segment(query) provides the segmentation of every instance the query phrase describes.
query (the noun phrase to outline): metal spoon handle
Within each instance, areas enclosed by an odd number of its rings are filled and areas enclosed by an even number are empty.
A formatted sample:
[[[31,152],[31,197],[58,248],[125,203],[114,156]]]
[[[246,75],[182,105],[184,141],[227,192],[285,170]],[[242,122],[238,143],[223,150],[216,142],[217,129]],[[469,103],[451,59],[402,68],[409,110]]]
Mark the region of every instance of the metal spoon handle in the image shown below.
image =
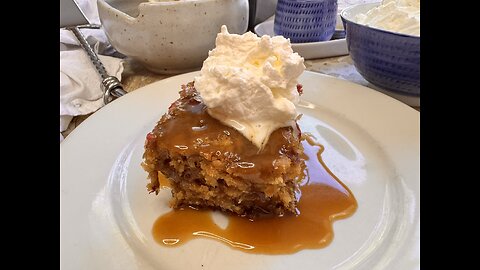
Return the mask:
[[[113,97],[119,98],[127,93],[123,88],[123,86],[119,80],[114,76],[109,76],[104,66],[97,55],[91,47],[86,40],[84,36],[79,29],[82,28],[92,28],[97,29],[101,27],[99,25],[95,25],[89,24],[90,25],[85,25],[70,27],[66,28],[71,31],[79,41],[81,46],[86,52],[102,79],[101,87],[104,93],[104,103],[107,104],[114,99]]]

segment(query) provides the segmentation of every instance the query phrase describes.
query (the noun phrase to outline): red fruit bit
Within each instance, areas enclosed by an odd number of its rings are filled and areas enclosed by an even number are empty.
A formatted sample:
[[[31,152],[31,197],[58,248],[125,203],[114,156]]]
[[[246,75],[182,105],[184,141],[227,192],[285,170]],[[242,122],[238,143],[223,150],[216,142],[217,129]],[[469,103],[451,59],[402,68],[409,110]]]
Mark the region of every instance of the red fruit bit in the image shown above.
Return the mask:
[[[297,84],[297,91],[299,94],[300,95],[304,94],[303,93],[303,85],[301,84]]]
[[[151,140],[155,139],[156,136],[152,133],[151,132],[147,134],[146,137],[147,141],[153,141]]]

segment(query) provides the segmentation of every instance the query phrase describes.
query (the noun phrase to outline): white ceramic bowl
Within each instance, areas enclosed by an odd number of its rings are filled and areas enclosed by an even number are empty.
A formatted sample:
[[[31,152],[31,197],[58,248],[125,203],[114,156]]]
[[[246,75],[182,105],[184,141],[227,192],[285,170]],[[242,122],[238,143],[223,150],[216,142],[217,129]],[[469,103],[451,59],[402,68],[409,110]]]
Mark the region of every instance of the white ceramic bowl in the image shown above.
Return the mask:
[[[145,2],[144,0],[97,0],[100,19],[104,30],[112,46],[121,53],[138,61],[151,71],[159,73],[171,74],[191,71],[199,68],[208,55],[208,51],[214,48],[216,36],[223,24],[227,26],[230,33],[242,34],[248,29],[249,11],[248,0],[193,0]]]

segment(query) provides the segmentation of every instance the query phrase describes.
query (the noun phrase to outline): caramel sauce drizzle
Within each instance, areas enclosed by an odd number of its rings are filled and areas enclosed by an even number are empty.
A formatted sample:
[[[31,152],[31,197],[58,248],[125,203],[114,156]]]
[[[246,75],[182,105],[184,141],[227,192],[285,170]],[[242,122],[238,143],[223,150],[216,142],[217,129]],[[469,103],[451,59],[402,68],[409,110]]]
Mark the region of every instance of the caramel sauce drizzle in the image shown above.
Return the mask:
[[[190,209],[177,210],[171,211],[159,217],[154,224],[152,230],[154,239],[163,246],[172,247],[182,245],[195,238],[209,238],[223,243],[235,249],[250,253],[265,254],[290,254],[305,249],[316,249],[325,247],[332,242],[334,233],[332,223],[337,220],[346,218],[354,214],[357,208],[357,202],[351,191],[330,171],[321,157],[324,147],[313,140],[311,136],[306,136],[302,142],[304,149],[304,157],[306,161],[305,179],[300,188],[301,196],[298,205],[298,215],[286,215],[282,217],[265,218],[253,220],[231,215],[227,215],[229,223],[225,229],[220,228],[213,220],[210,211]],[[160,179],[160,185],[166,185],[166,179]]]

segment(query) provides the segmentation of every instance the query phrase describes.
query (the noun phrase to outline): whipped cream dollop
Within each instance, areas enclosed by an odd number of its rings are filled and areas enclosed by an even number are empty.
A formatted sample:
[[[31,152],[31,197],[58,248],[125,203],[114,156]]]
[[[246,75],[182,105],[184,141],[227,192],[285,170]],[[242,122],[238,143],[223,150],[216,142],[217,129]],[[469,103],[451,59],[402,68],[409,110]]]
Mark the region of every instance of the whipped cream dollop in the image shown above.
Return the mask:
[[[216,48],[210,51],[208,58],[204,61],[200,75],[195,78],[195,87],[206,105],[209,114],[223,123],[234,128],[240,132],[261,150],[266,143],[271,133],[280,127],[293,126],[297,114],[295,105],[300,97],[296,87],[298,78],[305,69],[303,58],[293,51],[289,40],[281,36],[270,37],[266,36],[259,37],[250,32],[240,35],[228,33],[227,27],[223,25],[216,39]]]
[[[394,32],[417,36],[420,36],[420,0],[384,0],[381,5],[368,11],[366,14],[360,14],[356,16],[357,23],[375,28],[381,29]]]

